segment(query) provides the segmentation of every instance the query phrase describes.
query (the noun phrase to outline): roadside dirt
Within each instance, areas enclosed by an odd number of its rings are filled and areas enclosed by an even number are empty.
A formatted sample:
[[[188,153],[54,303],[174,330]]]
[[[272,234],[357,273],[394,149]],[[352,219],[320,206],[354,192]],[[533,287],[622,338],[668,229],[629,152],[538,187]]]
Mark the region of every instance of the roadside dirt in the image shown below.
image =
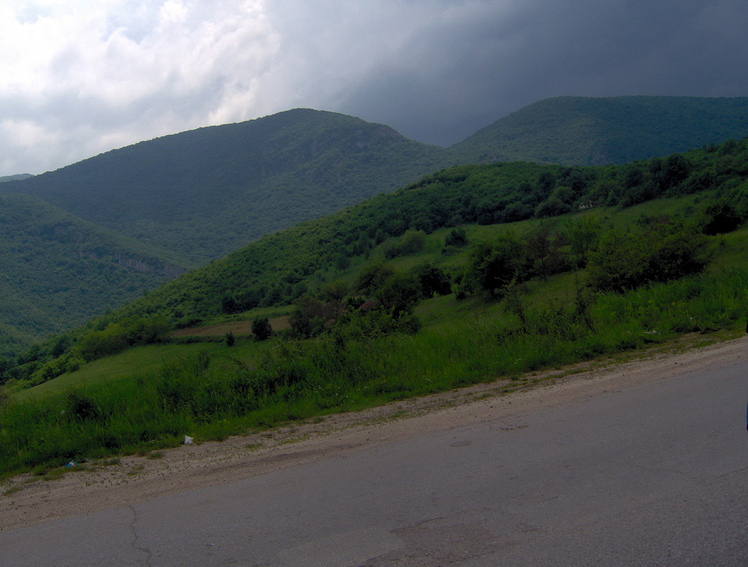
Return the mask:
[[[460,427],[487,421],[506,421],[509,428],[513,420],[540,407],[558,405],[647,382],[671,378],[710,365],[729,363],[748,356],[748,337],[676,353],[670,347],[627,362],[611,361],[527,376],[520,382],[501,381],[392,404],[355,413],[340,414],[217,442],[187,445],[145,456],[122,457],[114,464],[88,463],[50,480],[32,475],[21,475],[0,484],[0,531],[23,527],[64,517],[124,506],[170,494],[258,475],[271,471],[313,462],[354,449],[390,443],[423,433]]]

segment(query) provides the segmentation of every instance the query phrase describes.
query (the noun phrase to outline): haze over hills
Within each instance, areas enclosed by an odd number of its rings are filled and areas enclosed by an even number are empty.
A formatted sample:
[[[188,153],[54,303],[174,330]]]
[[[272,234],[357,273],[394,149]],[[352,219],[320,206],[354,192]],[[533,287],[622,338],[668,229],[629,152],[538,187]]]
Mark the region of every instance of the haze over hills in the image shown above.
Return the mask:
[[[268,234],[329,214],[383,192],[391,192],[437,170],[460,164],[515,160],[565,164],[618,163],[681,151],[748,135],[748,98],[625,97],[607,98],[560,97],[535,103],[498,121],[448,149],[408,140],[390,127],[331,112],[297,109],[242,123],[203,128],[135,144],[42,175],[5,177],[0,185],[0,195],[25,194],[45,201],[6,199],[2,242],[7,269],[3,287],[8,307],[2,307],[0,337],[15,336],[23,344],[60,329],[76,326],[83,320],[117,305],[185,268],[205,264]],[[62,242],[52,219],[62,215],[61,209],[73,215],[62,224],[66,226],[87,221],[88,244],[102,241],[104,253],[59,266],[54,257],[74,257],[80,249],[75,241]],[[133,257],[163,268],[138,273],[139,260],[129,265],[116,259]],[[66,281],[66,292],[54,287]],[[35,278],[34,286],[21,287]]]
[[[5,182],[12,181],[16,181],[28,178],[33,176],[30,174],[15,174],[17,175],[1,176],[0,177],[0,183]]]

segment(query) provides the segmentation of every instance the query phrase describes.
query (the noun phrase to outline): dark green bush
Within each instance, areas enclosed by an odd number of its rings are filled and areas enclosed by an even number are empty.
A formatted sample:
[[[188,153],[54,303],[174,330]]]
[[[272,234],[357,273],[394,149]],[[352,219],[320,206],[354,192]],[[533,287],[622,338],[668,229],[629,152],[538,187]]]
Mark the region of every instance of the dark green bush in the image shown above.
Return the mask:
[[[271,337],[273,333],[272,328],[267,318],[255,318],[252,323],[252,333],[256,341],[260,341],[265,340]]]
[[[600,290],[622,291],[634,289],[651,282],[662,282],[701,272],[709,263],[711,256],[711,250],[706,236],[700,232],[696,226],[672,219],[667,219],[654,223],[644,233],[618,234],[611,234],[601,240],[596,250],[591,254],[588,269],[589,284],[593,289]]]

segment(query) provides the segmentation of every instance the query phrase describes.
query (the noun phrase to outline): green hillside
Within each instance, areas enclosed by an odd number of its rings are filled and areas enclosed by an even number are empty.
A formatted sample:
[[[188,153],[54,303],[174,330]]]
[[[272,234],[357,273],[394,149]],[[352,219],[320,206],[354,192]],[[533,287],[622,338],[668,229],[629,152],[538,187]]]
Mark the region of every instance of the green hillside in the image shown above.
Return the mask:
[[[742,211],[746,208],[745,195],[748,176],[748,139],[671,156],[617,166],[575,168],[519,162],[461,166],[438,172],[391,194],[384,194],[334,214],[265,237],[225,257],[170,281],[135,301],[116,310],[97,323],[98,327],[123,320],[158,317],[176,328],[188,327],[219,317],[257,308],[286,305],[307,294],[314,293],[350,268],[370,262],[372,251],[385,247],[393,258],[409,247],[408,239],[419,239],[439,230],[469,225],[500,226],[531,219],[539,222],[566,214],[603,207],[626,208],[658,198],[721,194],[727,211]],[[694,219],[706,218],[703,210]]]
[[[16,350],[46,337],[80,325],[105,312],[182,273],[185,269],[175,261],[169,261],[166,254],[147,249],[144,245],[103,229],[27,195],[0,195],[0,310],[3,319],[0,328],[0,354]]]
[[[619,164],[655,156],[665,156],[729,139],[740,139],[748,134],[748,97],[726,98],[651,96],[633,96],[604,98],[570,97],[566,96],[541,100],[498,120],[450,149],[457,154],[477,158],[482,162],[522,160],[570,165],[600,165],[610,163]]]
[[[2,184],[0,191],[31,194],[87,220],[173,252],[194,265],[216,259],[265,235],[333,212],[383,192],[390,192],[442,168],[458,164],[512,161],[588,165],[625,162],[673,153],[748,135],[748,98],[630,97],[604,98],[562,97],[540,101],[497,121],[449,150],[406,139],[391,128],[337,113],[297,109],[242,123],[204,128],[147,141],[100,155],[55,171]]]
[[[615,166],[577,168],[519,162],[460,166],[440,171],[391,194],[381,195],[332,215],[266,237],[222,259],[166,284],[145,297],[123,308],[121,316],[159,313],[181,328],[218,315],[257,307],[285,304],[321,285],[332,267],[344,268],[348,263],[366,258],[372,248],[388,240],[398,241],[410,230],[429,234],[436,230],[468,224],[489,225],[504,224],[531,219],[541,220],[596,207],[627,207],[657,198],[687,195],[719,190],[735,190],[748,176],[746,149],[748,142],[744,139],[668,157]]]
[[[745,99],[702,99],[671,97],[627,97],[608,99],[570,97],[541,101],[492,125],[450,150],[406,140],[391,128],[335,113],[298,109],[242,123],[198,129],[121,148],[44,175],[3,178],[0,194],[30,194],[72,214],[108,229],[87,228],[139,258],[150,258],[187,268],[206,264],[266,235],[338,211],[381,193],[391,193],[447,166],[496,159],[572,162],[619,160],[669,153],[668,148],[688,149],[742,134],[745,123]],[[245,265],[217,262],[221,272],[219,284],[199,284],[203,271],[175,284],[175,295],[158,308],[181,326],[224,312],[291,300],[315,285],[330,262],[341,265],[408,228],[429,232],[449,224],[507,222],[570,212],[582,202],[614,203],[622,191],[633,203],[659,191],[641,183],[633,169],[630,178],[600,181],[599,173],[515,164],[457,171],[482,191],[471,195],[431,192],[429,204],[413,204],[414,209],[388,212],[372,231],[364,218],[356,226],[343,214],[340,226],[321,234],[314,223],[295,228],[294,241],[272,236],[251,252],[236,253]],[[25,345],[48,334],[77,326],[91,316],[118,305],[165,280],[174,270],[138,273],[116,261],[103,266],[109,252],[74,260],[83,267],[56,260],[78,252],[70,241],[66,252],[55,252],[62,245],[46,227],[51,221],[18,213],[8,204],[3,245],[6,276],[0,283],[8,306],[0,314],[0,327],[5,345]],[[18,238],[36,231],[34,266],[25,245],[18,245]],[[693,179],[688,183],[706,185],[712,181]],[[397,196],[403,203],[415,193]],[[100,271],[118,274],[101,278]],[[463,187],[449,179],[444,184]],[[39,203],[38,210],[53,211]]]
[[[142,452],[177,444],[188,434],[198,440],[216,439],[278,424],[484,382],[495,382],[497,390],[510,391],[543,379],[532,371],[561,371],[563,366],[686,339],[744,334],[748,279],[748,138],[670,156],[621,165],[582,168],[521,163],[460,166],[440,171],[402,189],[262,239],[226,257],[180,277],[63,337],[54,337],[13,360],[0,361],[5,393],[0,399],[0,475],[105,457],[113,453]],[[268,321],[290,313],[286,328],[274,337]],[[238,321],[251,322],[252,337],[234,336]],[[226,330],[225,336],[205,338],[201,325]],[[178,337],[168,332],[182,326]]]
[[[1,190],[31,194],[78,216],[147,243],[169,249],[192,263],[202,263],[222,256],[264,235],[335,211],[384,191],[391,191],[451,163],[446,150],[408,140],[387,126],[368,123],[356,118],[335,113],[298,109],[247,122],[198,129],[141,143],[103,154],[61,169],[18,182],[10,182]]]

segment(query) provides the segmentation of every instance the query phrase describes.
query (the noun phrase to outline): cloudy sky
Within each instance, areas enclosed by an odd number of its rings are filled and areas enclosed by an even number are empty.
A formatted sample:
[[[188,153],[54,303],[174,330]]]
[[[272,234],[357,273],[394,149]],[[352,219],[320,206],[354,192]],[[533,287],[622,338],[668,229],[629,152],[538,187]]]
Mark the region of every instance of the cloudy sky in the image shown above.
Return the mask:
[[[743,0],[30,0],[0,0],[0,176],[24,172],[42,173],[126,144],[197,127],[251,119],[300,106],[341,112],[392,126],[411,139],[443,145],[454,143],[504,115],[543,98],[560,95],[605,96],[639,94],[714,96],[748,96],[748,11]]]

